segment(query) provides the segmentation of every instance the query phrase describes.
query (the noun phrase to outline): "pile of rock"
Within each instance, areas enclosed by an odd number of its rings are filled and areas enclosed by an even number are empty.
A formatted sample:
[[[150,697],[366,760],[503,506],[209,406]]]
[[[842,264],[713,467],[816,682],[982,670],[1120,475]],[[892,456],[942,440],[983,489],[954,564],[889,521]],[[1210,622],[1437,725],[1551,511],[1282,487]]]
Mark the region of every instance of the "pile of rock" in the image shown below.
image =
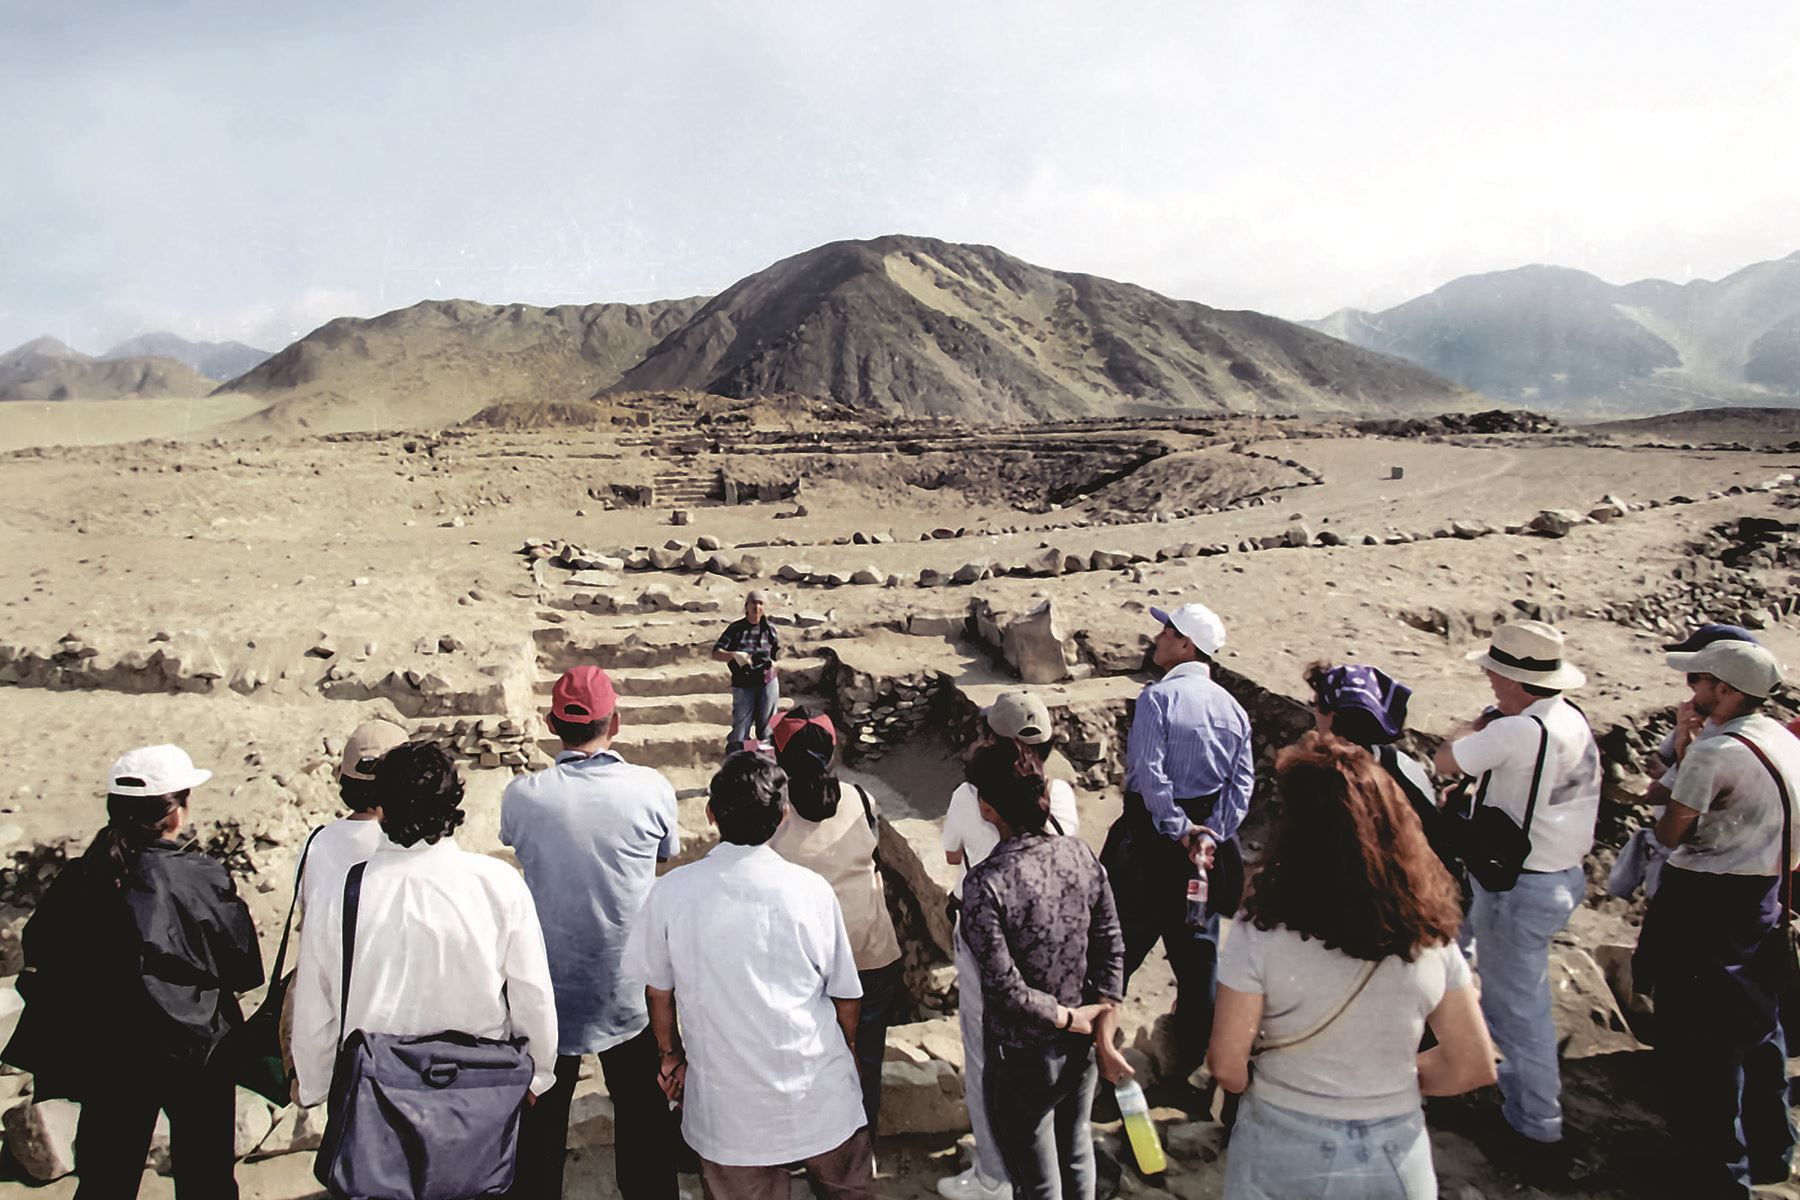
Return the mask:
[[[521,773],[542,765],[546,760],[529,731],[519,722],[509,717],[477,717],[421,724],[412,731],[410,740],[435,742],[451,756],[475,767],[491,769],[508,768],[515,773]]]
[[[930,719],[946,681],[938,672],[918,672],[878,676],[848,666],[828,647],[821,649],[829,663],[820,684],[833,701],[833,710],[844,732],[844,754],[849,761],[877,759],[915,735]]]

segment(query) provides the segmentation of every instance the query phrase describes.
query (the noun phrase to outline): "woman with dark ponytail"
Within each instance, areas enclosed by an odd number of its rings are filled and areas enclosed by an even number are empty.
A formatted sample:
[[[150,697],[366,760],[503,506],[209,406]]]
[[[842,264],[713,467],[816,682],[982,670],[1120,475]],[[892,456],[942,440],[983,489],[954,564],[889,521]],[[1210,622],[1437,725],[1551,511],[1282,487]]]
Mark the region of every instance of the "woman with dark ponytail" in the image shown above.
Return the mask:
[[[886,1031],[900,984],[901,956],[876,858],[878,823],[874,802],[865,788],[840,782],[834,770],[835,729],[828,715],[797,707],[782,714],[771,731],[778,762],[787,776],[790,814],[768,843],[777,854],[826,878],[838,899],[863,989],[855,1046],[870,1137],[877,1133]]]
[[[189,791],[211,777],[175,745],[158,745],[132,751],[115,762],[109,775],[108,820],[81,857],[66,864],[23,931],[26,970],[18,987],[28,1004],[4,1059],[34,1074],[35,1098],[68,1097],[83,1104],[74,1147],[81,1200],[128,1200],[137,1194],[158,1111],[168,1112],[177,1196],[234,1198],[235,1086],[232,1077],[208,1062],[214,1048],[242,1018],[236,995],[263,982],[260,952],[250,915],[222,864],[173,839],[187,819]]]

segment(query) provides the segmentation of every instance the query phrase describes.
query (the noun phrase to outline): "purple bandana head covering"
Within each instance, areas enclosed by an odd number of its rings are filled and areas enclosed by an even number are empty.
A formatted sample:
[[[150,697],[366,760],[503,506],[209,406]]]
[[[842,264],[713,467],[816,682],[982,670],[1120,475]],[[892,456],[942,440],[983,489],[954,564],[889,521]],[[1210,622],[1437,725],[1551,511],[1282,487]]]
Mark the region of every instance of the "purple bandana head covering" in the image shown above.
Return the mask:
[[[1318,698],[1320,706],[1327,711],[1362,710],[1372,717],[1389,743],[1397,738],[1404,726],[1411,689],[1394,680],[1378,669],[1363,665],[1342,665],[1327,671],[1319,683]]]

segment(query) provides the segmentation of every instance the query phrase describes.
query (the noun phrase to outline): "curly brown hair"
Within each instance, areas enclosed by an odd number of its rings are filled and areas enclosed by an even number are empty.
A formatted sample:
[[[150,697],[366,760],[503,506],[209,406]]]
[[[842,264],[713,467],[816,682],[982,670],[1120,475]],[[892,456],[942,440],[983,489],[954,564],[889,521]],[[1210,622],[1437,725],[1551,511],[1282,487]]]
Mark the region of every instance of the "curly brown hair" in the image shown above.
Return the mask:
[[[1378,962],[1393,955],[1412,962],[1424,948],[1451,943],[1461,923],[1460,891],[1428,844],[1419,819],[1393,780],[1368,751],[1344,739],[1314,731],[1280,753],[1277,759],[1279,810],[1259,869],[1249,882],[1243,911],[1260,930],[1282,927],[1358,959]]]

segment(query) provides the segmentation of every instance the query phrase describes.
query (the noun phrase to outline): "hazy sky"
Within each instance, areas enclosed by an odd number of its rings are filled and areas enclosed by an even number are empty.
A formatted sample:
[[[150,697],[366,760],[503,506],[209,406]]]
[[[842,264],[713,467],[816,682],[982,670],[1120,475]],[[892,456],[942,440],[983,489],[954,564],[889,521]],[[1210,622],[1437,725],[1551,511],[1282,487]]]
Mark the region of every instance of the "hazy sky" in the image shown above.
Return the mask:
[[[1619,2],[1354,3],[1343,0],[1090,4],[828,0],[602,3],[191,2],[0,0],[0,350],[47,332],[91,353],[151,328],[277,348],[333,316],[374,314],[431,296],[552,304],[712,293],[775,260],[831,240],[901,232],[989,243],[1043,266],[1100,273],[1208,304],[1310,318],[1342,306],[1385,307],[1463,274],[1542,261],[1585,268],[1609,279],[1714,277],[1800,248],[1800,3]]]

